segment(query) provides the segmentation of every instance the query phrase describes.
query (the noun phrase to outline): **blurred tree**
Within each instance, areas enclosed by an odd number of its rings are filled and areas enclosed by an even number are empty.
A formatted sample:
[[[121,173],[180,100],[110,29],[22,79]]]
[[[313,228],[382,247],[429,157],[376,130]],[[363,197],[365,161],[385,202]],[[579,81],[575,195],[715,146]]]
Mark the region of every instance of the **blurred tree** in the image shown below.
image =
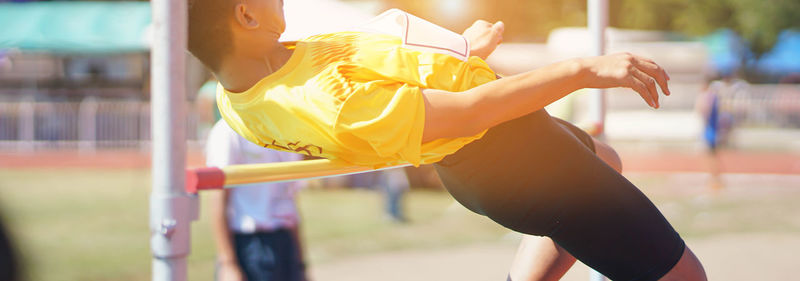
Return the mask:
[[[796,0],[654,0],[648,1],[626,0],[610,0],[612,4],[610,17],[614,26],[625,28],[671,30],[693,35],[706,35],[723,28],[731,29],[743,39],[744,51],[734,51],[740,59],[736,70],[738,76],[752,82],[763,82],[771,79],[758,70],[753,63],[774,47],[782,30],[800,29],[800,1]],[[740,47],[730,46],[734,50]]]
[[[787,29],[800,29],[800,1],[794,0],[654,0],[648,1],[626,0],[611,0],[611,13],[612,25],[625,28],[671,30],[696,35],[705,35],[721,28],[727,28],[733,30],[743,38],[751,51],[758,57],[773,48],[781,31]]]
[[[621,28],[667,30],[682,32],[694,35],[705,35],[721,28],[728,28],[739,34],[748,44],[753,53],[758,56],[770,50],[775,43],[780,30],[795,28],[800,28],[800,1],[796,0],[610,0],[610,25]],[[502,20],[507,24],[505,41],[542,41],[552,29],[563,26],[582,26],[586,24],[586,0],[384,0],[385,6],[400,8],[453,30],[461,31],[472,23],[475,19]]]
[[[455,31],[462,31],[477,19],[492,21],[502,20],[506,25],[506,32],[503,38],[507,41],[543,41],[552,29],[562,26],[580,26],[586,24],[586,0],[505,0],[501,1],[481,0],[383,0],[387,7],[399,8]]]

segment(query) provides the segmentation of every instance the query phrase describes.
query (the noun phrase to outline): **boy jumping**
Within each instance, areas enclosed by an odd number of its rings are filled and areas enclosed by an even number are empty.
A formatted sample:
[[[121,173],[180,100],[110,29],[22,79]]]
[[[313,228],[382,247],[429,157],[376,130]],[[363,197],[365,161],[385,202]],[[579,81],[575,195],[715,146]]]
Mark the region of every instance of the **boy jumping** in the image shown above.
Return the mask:
[[[614,152],[566,122],[550,117],[543,107],[578,89],[624,87],[634,89],[651,107],[659,108],[658,86],[669,96],[667,73],[655,62],[628,53],[568,60],[500,80],[484,60],[502,40],[503,24],[479,21],[464,32],[470,50],[462,57],[435,52],[436,45],[424,51],[406,37],[368,32],[343,32],[314,36],[291,44],[277,41],[285,27],[281,0],[193,0],[189,9],[189,51],[201,60],[219,79],[218,102],[222,115],[234,130],[257,145],[368,166],[379,167],[405,163],[434,165],[449,193],[465,207],[513,230],[542,238],[530,238],[542,259],[528,271],[512,269],[510,278],[518,281],[526,279],[558,279],[576,258],[613,280],[706,280],[702,265],[663,216],[643,194],[598,155],[614,165]]]

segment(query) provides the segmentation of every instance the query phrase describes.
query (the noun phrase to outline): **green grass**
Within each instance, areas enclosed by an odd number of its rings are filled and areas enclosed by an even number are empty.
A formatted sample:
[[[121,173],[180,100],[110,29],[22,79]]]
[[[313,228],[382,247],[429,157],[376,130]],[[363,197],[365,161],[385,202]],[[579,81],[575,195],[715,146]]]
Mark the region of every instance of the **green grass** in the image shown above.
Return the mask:
[[[12,169],[0,172],[0,213],[13,236],[23,259],[30,280],[149,280],[151,257],[149,248],[148,213],[150,174],[145,170]],[[475,243],[500,240],[508,231],[454,203],[453,199],[444,191],[413,190],[405,201],[411,224],[399,225],[386,221],[383,216],[380,195],[376,192],[358,189],[308,189],[300,193],[300,205],[303,218],[303,232],[311,266],[351,256],[405,249],[428,249],[453,247]],[[641,176],[632,178],[654,201],[684,237],[698,237],[729,233],[754,232],[779,232],[800,233],[800,204],[796,204],[800,189],[771,186],[767,183],[755,186],[734,183],[727,189],[713,194],[696,181],[675,181],[663,176]],[[214,251],[205,202],[201,202],[201,219],[192,225],[192,253],[189,258],[189,280],[212,280]]]
[[[767,179],[754,182],[730,182],[723,190],[714,191],[702,185],[687,186],[686,182],[663,182],[651,182],[659,178],[634,178],[634,183],[643,188],[644,192],[655,202],[661,211],[684,237],[703,238],[726,233],[787,233],[796,234],[800,233],[800,204],[796,203],[800,195],[800,180],[787,183],[772,182]]]
[[[0,171],[0,213],[12,234],[23,259],[29,280],[149,280],[151,257],[149,247],[148,214],[150,176],[147,170],[86,170],[68,169],[50,170],[27,169]],[[307,246],[311,266],[338,258],[355,255],[400,249],[446,247],[475,242],[497,240],[507,231],[486,219],[469,212],[456,203],[443,191],[412,191],[407,198],[408,215],[412,223],[404,225],[394,224],[385,220],[382,213],[380,193],[356,189],[311,189],[300,193],[300,205],[303,218],[303,233]],[[201,198],[201,219],[192,224],[192,253],[189,258],[189,280],[212,280],[214,249],[204,202],[206,198]]]

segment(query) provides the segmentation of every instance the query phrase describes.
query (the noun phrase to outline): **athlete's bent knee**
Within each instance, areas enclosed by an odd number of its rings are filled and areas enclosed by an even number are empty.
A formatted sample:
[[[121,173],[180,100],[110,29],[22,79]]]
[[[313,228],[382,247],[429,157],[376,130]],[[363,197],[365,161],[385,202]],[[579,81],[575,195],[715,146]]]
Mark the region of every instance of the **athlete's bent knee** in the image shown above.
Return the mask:
[[[593,138],[594,143],[596,152],[596,155],[608,165],[621,174],[622,170],[622,163],[620,158],[616,151],[610,146],[598,140]]]

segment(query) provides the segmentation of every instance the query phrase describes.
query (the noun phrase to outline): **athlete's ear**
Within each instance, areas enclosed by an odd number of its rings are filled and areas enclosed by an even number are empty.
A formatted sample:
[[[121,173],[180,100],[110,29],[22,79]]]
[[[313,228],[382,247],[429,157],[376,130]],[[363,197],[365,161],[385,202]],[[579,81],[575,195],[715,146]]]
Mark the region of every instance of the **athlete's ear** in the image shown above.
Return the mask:
[[[236,20],[240,26],[246,29],[254,29],[259,27],[259,22],[250,10],[246,4],[240,3],[235,6],[235,16]]]

